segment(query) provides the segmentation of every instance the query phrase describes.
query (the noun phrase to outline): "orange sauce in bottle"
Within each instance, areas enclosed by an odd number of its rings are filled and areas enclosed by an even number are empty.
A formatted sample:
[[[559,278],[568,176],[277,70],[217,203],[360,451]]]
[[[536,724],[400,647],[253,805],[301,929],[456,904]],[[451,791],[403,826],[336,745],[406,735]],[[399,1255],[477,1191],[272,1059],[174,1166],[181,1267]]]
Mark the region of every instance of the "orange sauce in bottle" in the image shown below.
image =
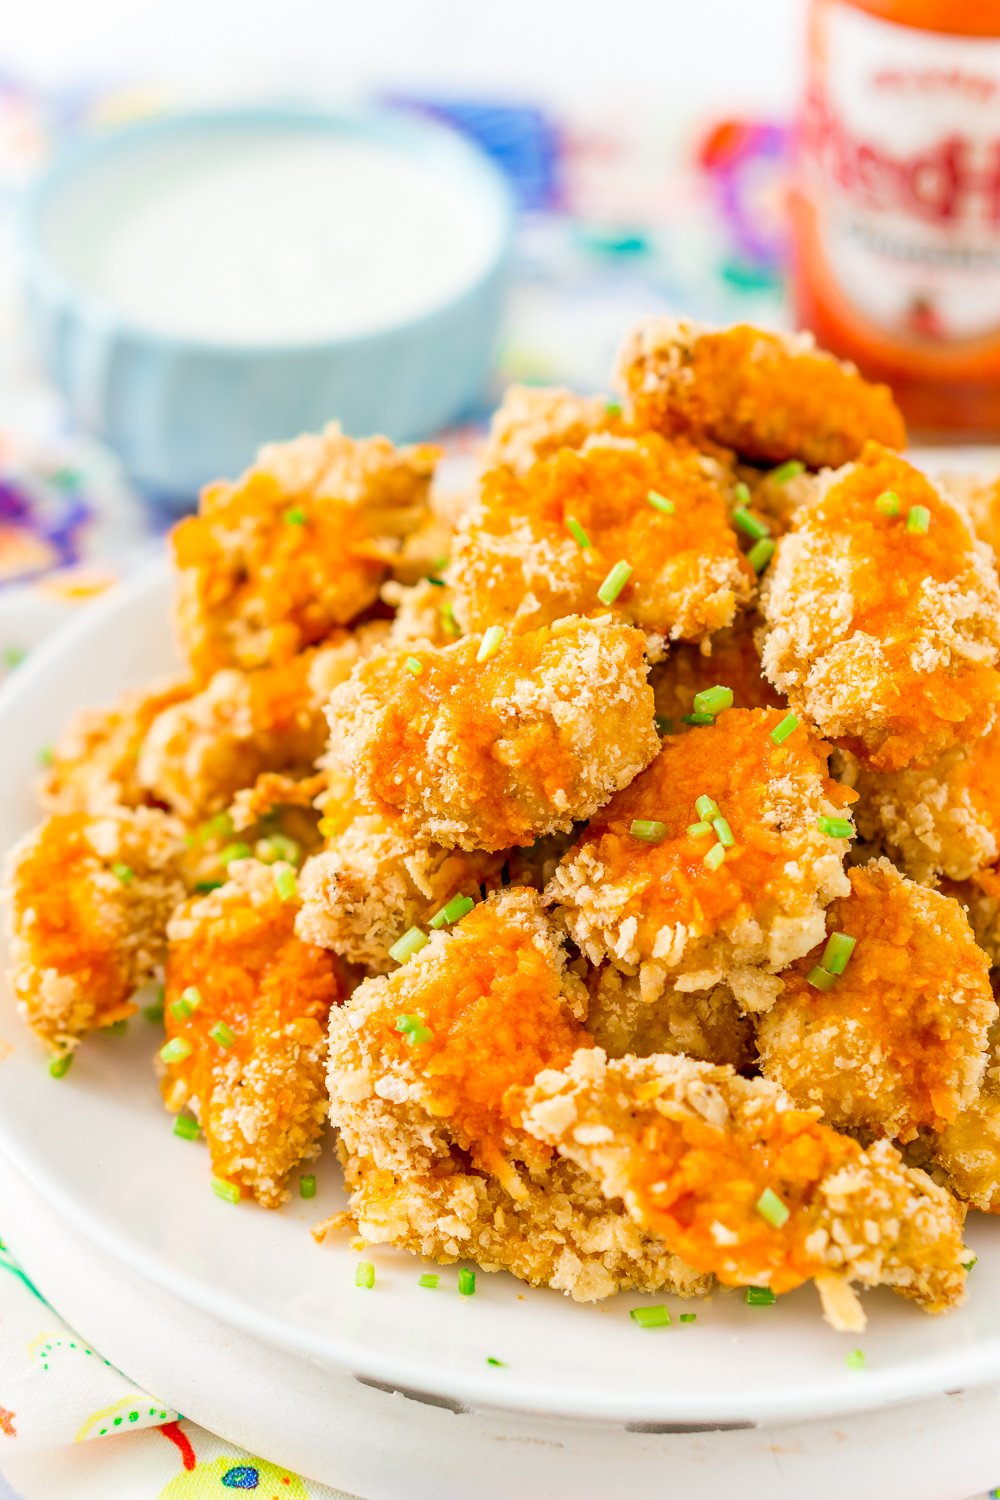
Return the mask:
[[[798,322],[814,332],[820,344],[857,363],[866,375],[891,384],[914,432],[924,438],[1000,440],[1000,0],[811,0],[808,82],[798,135],[798,161],[793,206],[793,291]]]

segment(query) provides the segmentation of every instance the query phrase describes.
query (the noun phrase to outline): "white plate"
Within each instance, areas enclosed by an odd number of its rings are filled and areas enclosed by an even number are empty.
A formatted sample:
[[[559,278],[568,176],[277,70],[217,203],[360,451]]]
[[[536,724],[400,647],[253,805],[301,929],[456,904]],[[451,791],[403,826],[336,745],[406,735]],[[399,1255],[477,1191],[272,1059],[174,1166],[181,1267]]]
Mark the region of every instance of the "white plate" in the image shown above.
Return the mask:
[[[281,1213],[225,1204],[211,1195],[205,1149],[174,1138],[149,1065],[159,1037],[140,1017],[125,1036],[88,1040],[65,1080],[50,1080],[42,1052],[20,1026],[6,992],[0,1008],[0,1145],[58,1212],[110,1253],[166,1290],[267,1344],[364,1377],[458,1401],[616,1422],[725,1423],[804,1418],[875,1407],[1000,1378],[1000,1224],[975,1216],[968,1238],[980,1257],[963,1310],[933,1319],[886,1292],[865,1297],[870,1329],[860,1340],[837,1335],[822,1322],[815,1293],[807,1287],[769,1308],[746,1308],[735,1293],[717,1293],[710,1302],[690,1304],[698,1322],[645,1332],[629,1320],[629,1307],[654,1299],[625,1295],[596,1306],[578,1306],[556,1293],[530,1290],[508,1277],[480,1275],[475,1297],[457,1296],[454,1269],[444,1269],[436,1292],[417,1287],[422,1263],[397,1251],[375,1250],[377,1281],[371,1292],[354,1287],[355,1254],[344,1238],[317,1248],[308,1226],[343,1204],[336,1163],[327,1155],[319,1170],[320,1194],[308,1204],[296,1199]],[[33,655],[0,692],[0,846],[8,847],[35,819],[29,788],[40,746],[52,740],[69,711],[105,700],[172,667],[166,570],[158,566],[92,606]],[[866,1369],[848,1370],[844,1356],[858,1343],[866,1353]]]

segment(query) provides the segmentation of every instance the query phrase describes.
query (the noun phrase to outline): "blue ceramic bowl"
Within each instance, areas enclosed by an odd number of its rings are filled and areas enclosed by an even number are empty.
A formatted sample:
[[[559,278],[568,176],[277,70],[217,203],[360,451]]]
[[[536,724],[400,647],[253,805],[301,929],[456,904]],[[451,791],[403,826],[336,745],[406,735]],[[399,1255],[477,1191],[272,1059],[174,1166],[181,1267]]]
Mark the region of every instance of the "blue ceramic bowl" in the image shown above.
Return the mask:
[[[454,417],[481,393],[492,359],[509,256],[512,212],[504,181],[489,159],[453,131],[423,119],[399,113],[344,114],[313,110],[263,107],[162,117],[86,141],[60,158],[29,192],[22,219],[23,274],[28,311],[46,369],[79,422],[114,449],[132,480],[163,498],[188,499],[206,481],[244,469],[261,442],[288,438],[337,418],[351,434],[384,433],[396,441],[425,437]],[[69,191],[78,205],[88,185],[128,152],[137,156],[180,134],[197,139],[218,132],[260,129],[347,134],[400,151],[453,182],[465,206],[488,226],[493,252],[478,275],[421,316],[367,334],[305,342],[259,345],[228,344],[167,335],[128,322],[110,303],[70,279],[50,250],[48,223]]]

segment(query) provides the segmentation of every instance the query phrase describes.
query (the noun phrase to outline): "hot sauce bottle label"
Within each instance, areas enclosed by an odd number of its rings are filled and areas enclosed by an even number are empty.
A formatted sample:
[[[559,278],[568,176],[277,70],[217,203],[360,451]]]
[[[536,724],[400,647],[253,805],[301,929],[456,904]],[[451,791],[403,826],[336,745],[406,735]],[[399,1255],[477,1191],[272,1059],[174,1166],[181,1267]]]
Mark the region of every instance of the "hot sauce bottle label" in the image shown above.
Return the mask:
[[[911,346],[968,347],[1000,338],[1000,39],[935,34],[884,21],[835,0],[827,0],[814,11],[812,71],[800,134],[801,184],[813,215],[812,253],[824,264],[815,268],[869,324]]]

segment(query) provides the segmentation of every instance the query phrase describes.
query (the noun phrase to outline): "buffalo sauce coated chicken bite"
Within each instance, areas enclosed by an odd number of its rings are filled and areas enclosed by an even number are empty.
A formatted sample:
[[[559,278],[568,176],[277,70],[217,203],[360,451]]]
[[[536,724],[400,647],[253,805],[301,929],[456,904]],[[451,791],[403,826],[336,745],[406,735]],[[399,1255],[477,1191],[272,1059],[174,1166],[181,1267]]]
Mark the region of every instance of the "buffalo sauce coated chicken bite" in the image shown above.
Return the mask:
[[[1000,1214],[1000,1021],[991,1028],[988,1060],[981,1085],[971,1103],[940,1132],[930,1135],[920,1142],[920,1152],[957,1197],[984,1212]]]
[[[947,1193],[922,1172],[905,1166],[896,1150],[883,1141],[867,1150],[820,1122],[818,1110],[797,1110],[777,1087],[763,1079],[745,1080],[731,1070],[671,1055],[608,1061],[598,1048],[578,1052],[565,1069],[540,1074],[531,1088],[513,1093],[524,1129],[593,1176],[608,1197],[620,1197],[631,1217],[693,1266],[729,1285],[767,1287],[777,1295],[814,1280],[834,1327],[860,1329],[866,1321],[851,1284],[887,1285],[934,1313],[959,1302],[964,1288],[962,1214]]]
[[[182,827],[156,809],[95,813],[72,812],[51,815],[11,853],[8,871],[12,932],[11,951],[12,987],[21,1012],[34,1033],[53,1050],[68,1051],[90,1030],[118,1023],[135,1012],[134,991],[156,976],[164,957],[167,919],[185,894],[181,876]]]
[[[569,618],[551,627],[513,637],[500,630],[466,638],[448,647],[384,652],[361,664],[330,699],[330,761],[355,779],[358,799],[421,839],[450,847],[491,851],[529,843],[587,817],[650,762],[658,748],[641,633],[626,626]]]
[[[603,396],[583,397],[559,387],[532,387],[515,384],[506,389],[501,404],[491,418],[489,435],[481,460],[483,470],[506,468],[519,475],[525,475],[539,459],[547,458],[563,448],[579,449],[596,433],[621,430],[620,410]]]
[[[643,322],[626,340],[619,356],[616,378],[627,416],[635,427],[721,444],[753,463],[774,464],[797,459],[810,468],[840,465],[856,457],[868,438],[901,449],[906,439],[904,423],[887,386],[867,383],[854,368],[817,349],[810,334],[776,334],[742,324],[720,330],[683,319],[656,317]]]
[[[287,1197],[286,1180],[295,1167],[318,1153],[325,1117],[325,1031],[330,1011],[348,992],[333,954],[298,939],[293,932],[297,903],[293,867],[285,862],[268,867],[250,859],[234,863],[226,884],[178,909],[169,926],[165,1014],[167,1041],[160,1054],[164,1100],[172,1113],[189,1107],[205,1134],[215,1175],[272,1208]]]
[[[455,615],[461,628],[477,632],[497,623],[519,630],[533,629],[570,614],[594,616],[608,611],[645,631],[653,655],[661,655],[668,639],[701,641],[728,625],[751,596],[754,572],[741,555],[729,518],[730,476],[720,463],[684,443],[670,445],[654,433],[637,438],[592,437],[578,453],[564,448],[521,475],[500,468],[482,477],[479,499],[460,524],[448,573]]]
[[[988,979],[989,961],[977,945],[963,909],[955,900],[905,879],[885,860],[850,871],[851,894],[833,903],[828,912],[829,939],[782,974],[783,993],[759,1025],[758,1044],[763,1071],[802,1105],[819,1105],[830,1124],[908,1141],[922,1129],[941,1129],[975,1098],[986,1065],[988,1030],[998,1014]]]
[[[640,977],[643,994],[653,1000],[670,980],[698,990],[726,979],[746,1009],[765,1009],[781,986],[773,974],[813,946],[824,931],[824,911],[830,900],[850,889],[842,867],[850,826],[843,818],[844,803],[853,795],[827,778],[827,748],[781,710],[728,709],[711,724],[665,740],[654,763],[602,809],[561,862],[545,893],[591,963],[606,960]]]
[[[992,725],[1000,692],[1000,591],[989,549],[974,540],[962,511],[900,457],[872,443],[855,464],[822,480],[816,498],[797,513],[792,530],[781,539],[760,599],[765,622],[761,640],[764,672],[797,711],[873,770],[886,771],[931,764],[953,745],[980,737]]]
[[[323,640],[334,627],[348,624],[374,603],[403,537],[422,523],[437,449],[422,446],[396,450],[385,438],[349,439],[333,424],[322,434],[262,448],[254,466],[235,482],[210,485],[203,493],[199,513],[178,523],[172,538],[178,585],[176,616],[182,646],[200,682],[222,667],[248,668],[286,662],[300,650]]]

